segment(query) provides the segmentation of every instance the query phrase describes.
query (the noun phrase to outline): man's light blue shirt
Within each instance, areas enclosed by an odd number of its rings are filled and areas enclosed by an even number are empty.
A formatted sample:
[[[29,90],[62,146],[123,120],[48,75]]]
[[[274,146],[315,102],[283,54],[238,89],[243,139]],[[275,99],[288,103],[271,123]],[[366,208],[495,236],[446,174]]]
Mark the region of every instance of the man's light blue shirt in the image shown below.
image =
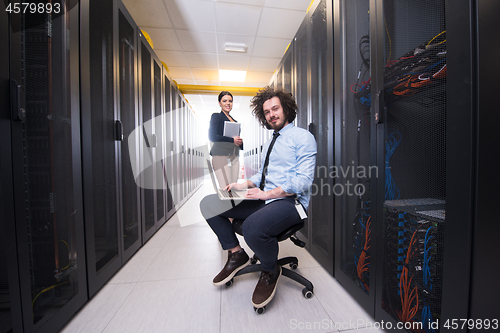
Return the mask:
[[[310,188],[313,181],[316,161],[317,145],[313,135],[307,130],[297,127],[291,122],[279,131],[280,134],[272,148],[269,160],[268,171],[266,174],[264,192],[281,186],[284,191],[288,193],[295,193],[300,203],[307,209],[310,199]],[[261,181],[263,166],[271,140],[265,143],[263,151],[261,164],[259,172],[252,176],[249,180],[259,188]],[[266,201],[266,204],[273,201],[278,199],[271,199]]]

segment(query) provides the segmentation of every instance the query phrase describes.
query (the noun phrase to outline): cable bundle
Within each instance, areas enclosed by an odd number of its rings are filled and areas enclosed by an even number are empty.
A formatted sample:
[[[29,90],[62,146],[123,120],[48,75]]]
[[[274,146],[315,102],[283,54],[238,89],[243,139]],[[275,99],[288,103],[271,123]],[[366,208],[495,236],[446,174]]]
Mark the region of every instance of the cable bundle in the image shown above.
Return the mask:
[[[419,45],[396,60],[387,60],[384,72],[384,91],[387,98],[392,96],[393,98],[408,96],[413,94],[425,87],[443,83],[446,78],[447,71],[446,62],[447,51],[446,50],[446,31],[443,31],[424,44]],[[371,92],[370,78],[361,84],[356,83],[351,86],[351,90],[358,99],[364,104],[369,105]],[[369,61],[362,57],[363,63],[369,65]],[[353,90],[354,85],[359,87],[358,91]],[[390,37],[387,30],[387,32],[390,42]]]
[[[401,134],[396,131],[391,133],[388,133],[387,138],[385,144],[386,151],[385,160],[385,200],[390,200],[399,199],[400,195],[400,192],[393,179],[390,167],[390,160],[394,152],[401,142]]]
[[[369,285],[368,283],[369,279],[370,257],[368,253],[370,246],[370,233],[371,233],[370,229],[371,221],[370,223],[371,215],[366,223],[365,234],[365,240],[363,248],[357,262],[357,275],[359,279],[363,285],[366,291],[369,291]]]

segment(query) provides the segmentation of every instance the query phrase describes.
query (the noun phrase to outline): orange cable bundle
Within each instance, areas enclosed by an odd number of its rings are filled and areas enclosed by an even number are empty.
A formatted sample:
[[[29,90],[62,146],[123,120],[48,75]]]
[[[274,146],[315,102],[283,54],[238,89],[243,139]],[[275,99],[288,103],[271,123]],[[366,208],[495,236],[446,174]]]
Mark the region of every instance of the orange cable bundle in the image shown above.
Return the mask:
[[[418,296],[418,290],[416,286],[410,291],[412,280],[412,276],[408,281],[409,274],[408,265],[411,258],[417,253],[415,248],[412,252],[412,247],[416,241],[415,236],[418,230],[417,228],[413,234],[410,243],[402,272],[400,278],[400,296],[402,308],[398,315],[399,319],[403,322],[410,322],[417,312],[419,303]],[[415,302],[415,304],[412,308],[412,306]]]
[[[367,221],[365,235],[365,243],[362,251],[359,258],[357,266],[357,271],[358,277],[365,287],[368,292],[369,290],[369,286],[364,280],[364,273],[368,271],[369,269],[369,262],[364,262],[369,260],[370,258],[371,257],[367,254],[370,247],[369,243],[370,241],[370,233],[371,233],[369,229],[371,224],[370,220],[372,216],[370,216]]]

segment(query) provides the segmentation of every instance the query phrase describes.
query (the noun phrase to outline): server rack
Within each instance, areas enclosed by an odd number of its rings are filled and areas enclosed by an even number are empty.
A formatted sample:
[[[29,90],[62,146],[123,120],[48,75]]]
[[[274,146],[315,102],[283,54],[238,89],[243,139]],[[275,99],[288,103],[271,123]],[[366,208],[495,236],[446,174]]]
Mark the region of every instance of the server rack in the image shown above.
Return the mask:
[[[164,157],[164,144],[165,136],[164,129],[165,129],[162,103],[163,99],[162,78],[163,78],[162,71],[163,66],[156,55],[153,59],[153,68],[154,100],[154,109],[153,113],[154,117],[154,133],[156,138],[155,157],[154,163],[155,167],[155,178],[154,188],[156,200],[156,218],[155,222],[156,230],[161,227],[166,220],[165,201],[164,169],[163,165]]]
[[[333,94],[333,65],[331,61],[333,53],[332,18],[332,5],[331,1],[322,0],[317,2],[311,7],[309,20],[310,30],[310,64],[311,68],[310,91],[311,106],[308,130],[316,137],[318,148],[315,177],[312,190],[312,197],[309,209],[309,216],[311,227],[309,239],[311,253],[332,275],[334,264],[334,226],[333,222],[334,202],[333,188],[334,184],[334,179],[320,170],[328,170],[334,163],[334,157],[330,147],[334,144]]]
[[[10,65],[0,67],[0,103],[5,106],[0,113],[0,151],[2,158],[0,162],[0,189],[2,190],[0,200],[0,287],[2,310],[0,314],[0,332],[21,331],[23,326],[23,320],[20,294],[19,271],[17,256],[17,239],[11,235],[16,235],[15,219],[14,206],[14,182],[12,178],[13,170],[11,158],[12,154],[11,109],[11,95],[12,89],[16,89],[16,85],[10,80]],[[10,36],[16,35],[14,22],[10,21],[6,6],[3,1],[0,5],[0,50],[10,50],[10,46],[19,44],[19,36],[14,36],[11,43]],[[0,59],[3,64],[10,64],[10,57],[8,52],[0,52]]]
[[[138,29],[131,16],[121,1],[115,2],[118,17],[114,32],[118,48],[116,61],[118,66],[117,82],[118,90],[117,106],[119,110],[119,119],[123,128],[123,140],[120,144],[121,148],[119,152],[121,157],[119,167],[121,177],[119,183],[122,196],[120,210],[122,219],[120,232],[122,257],[122,266],[139,249],[142,244],[141,211],[140,200],[140,188],[137,184],[134,170],[139,170],[139,160],[141,136],[137,129],[140,123],[139,112],[138,57]]]
[[[332,19],[332,1],[322,0],[313,3],[301,26],[274,74],[270,85],[294,93],[299,109],[296,120],[297,126],[307,129],[313,134],[317,142],[318,150],[316,161],[315,177],[311,191],[312,196],[308,210],[308,218],[303,229],[299,231],[306,240],[307,248],[316,259],[333,275],[334,261],[334,238],[333,209],[334,199],[333,195],[334,179],[329,176],[329,171],[334,162],[334,156],[331,148],[334,141],[333,100],[333,64],[331,60],[333,56]],[[260,131],[265,133],[270,131]]]
[[[11,174],[1,174],[13,180],[2,185],[2,201],[5,209],[16,215],[1,215],[12,219],[1,233],[8,232],[4,237],[15,239],[15,243],[7,240],[8,252],[13,254],[17,264],[8,259],[9,288],[6,297],[13,296],[17,298],[3,304],[11,311],[5,330],[13,329],[28,332],[39,330],[53,331],[59,329],[83,304],[87,298],[85,268],[85,253],[83,239],[77,236],[83,234],[83,220],[80,143],[79,68],[78,26],[79,8],[76,1],[62,2],[57,1],[52,3],[58,11],[49,14],[11,13],[8,18],[7,36],[11,43],[3,52],[10,52],[7,62],[10,73],[10,97],[2,117],[2,126],[10,127],[10,131],[2,132],[2,148],[7,149],[8,155],[2,155],[2,170]]]
[[[115,7],[111,0],[101,2],[81,2],[81,9],[82,27],[81,55],[82,59],[81,81],[82,157],[83,175],[86,240],[87,272],[90,295],[93,295],[121,266],[120,235],[120,225],[119,160],[120,143],[122,139],[117,137],[117,126],[122,126],[115,104],[116,88],[115,71],[115,56],[114,19]]]
[[[335,196],[336,245],[335,276],[369,313],[373,314],[375,301],[373,263],[376,253],[374,231],[375,221],[373,217],[375,180],[379,177],[378,167],[372,153],[376,146],[376,141],[374,137],[372,104],[370,99],[371,95],[365,92],[365,88],[370,84],[373,68],[370,53],[370,22],[373,18],[369,0],[334,2],[334,42],[337,47],[334,55],[335,73],[335,166],[333,170],[337,192]]]
[[[173,132],[173,128],[172,111],[173,107],[172,92],[174,88],[171,85],[171,81],[168,76],[165,68],[164,70],[164,96],[165,118],[165,128],[166,132],[165,137],[165,164],[164,164],[166,171],[166,190],[167,188],[166,198],[167,218],[173,214],[174,210],[173,187],[173,158],[172,154],[174,148],[172,136]]]

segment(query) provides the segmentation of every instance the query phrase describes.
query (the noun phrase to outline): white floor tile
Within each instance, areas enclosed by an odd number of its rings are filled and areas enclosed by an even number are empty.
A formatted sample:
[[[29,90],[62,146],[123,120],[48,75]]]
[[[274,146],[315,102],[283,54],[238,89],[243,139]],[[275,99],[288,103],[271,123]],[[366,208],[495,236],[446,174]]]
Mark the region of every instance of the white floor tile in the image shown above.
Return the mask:
[[[347,292],[323,267],[317,268],[311,268],[307,269],[307,277],[314,285],[315,295],[334,322],[334,327],[338,327],[347,329],[360,328],[365,327],[367,323],[374,321]]]
[[[221,254],[220,246],[215,243],[204,243],[206,244],[177,246],[166,246],[161,250],[161,254],[157,256],[147,270],[144,271],[142,276],[141,281],[154,281],[202,277],[208,278],[210,283],[214,277],[220,270]],[[190,230],[197,230],[193,228]]]
[[[139,283],[129,295],[118,312],[107,326],[103,333],[137,333],[141,332],[148,333],[157,333],[214,332],[219,332],[220,316],[220,291],[214,288],[210,280],[203,279],[193,279],[147,282]]]
[[[275,333],[282,332],[309,331],[306,327],[318,327],[313,332],[330,332],[329,326],[325,327],[325,323],[329,323],[331,319],[316,298],[306,299],[302,294],[303,286],[281,275],[274,299],[266,307],[266,313],[259,315],[255,313],[251,300],[252,295],[260,275],[258,272],[235,277],[233,285],[229,287],[222,287],[221,310],[221,333],[244,332],[271,332]]]
[[[63,333],[98,333],[103,332],[106,327],[112,319],[115,314],[119,312],[121,307],[136,284],[128,284],[114,285],[110,284],[103,287],[78,313],[60,332]]]
[[[136,282],[140,281],[143,276],[145,271],[150,267],[161,250],[161,248],[155,247],[148,248],[141,248],[113,277],[108,283],[109,284],[129,283]]]

